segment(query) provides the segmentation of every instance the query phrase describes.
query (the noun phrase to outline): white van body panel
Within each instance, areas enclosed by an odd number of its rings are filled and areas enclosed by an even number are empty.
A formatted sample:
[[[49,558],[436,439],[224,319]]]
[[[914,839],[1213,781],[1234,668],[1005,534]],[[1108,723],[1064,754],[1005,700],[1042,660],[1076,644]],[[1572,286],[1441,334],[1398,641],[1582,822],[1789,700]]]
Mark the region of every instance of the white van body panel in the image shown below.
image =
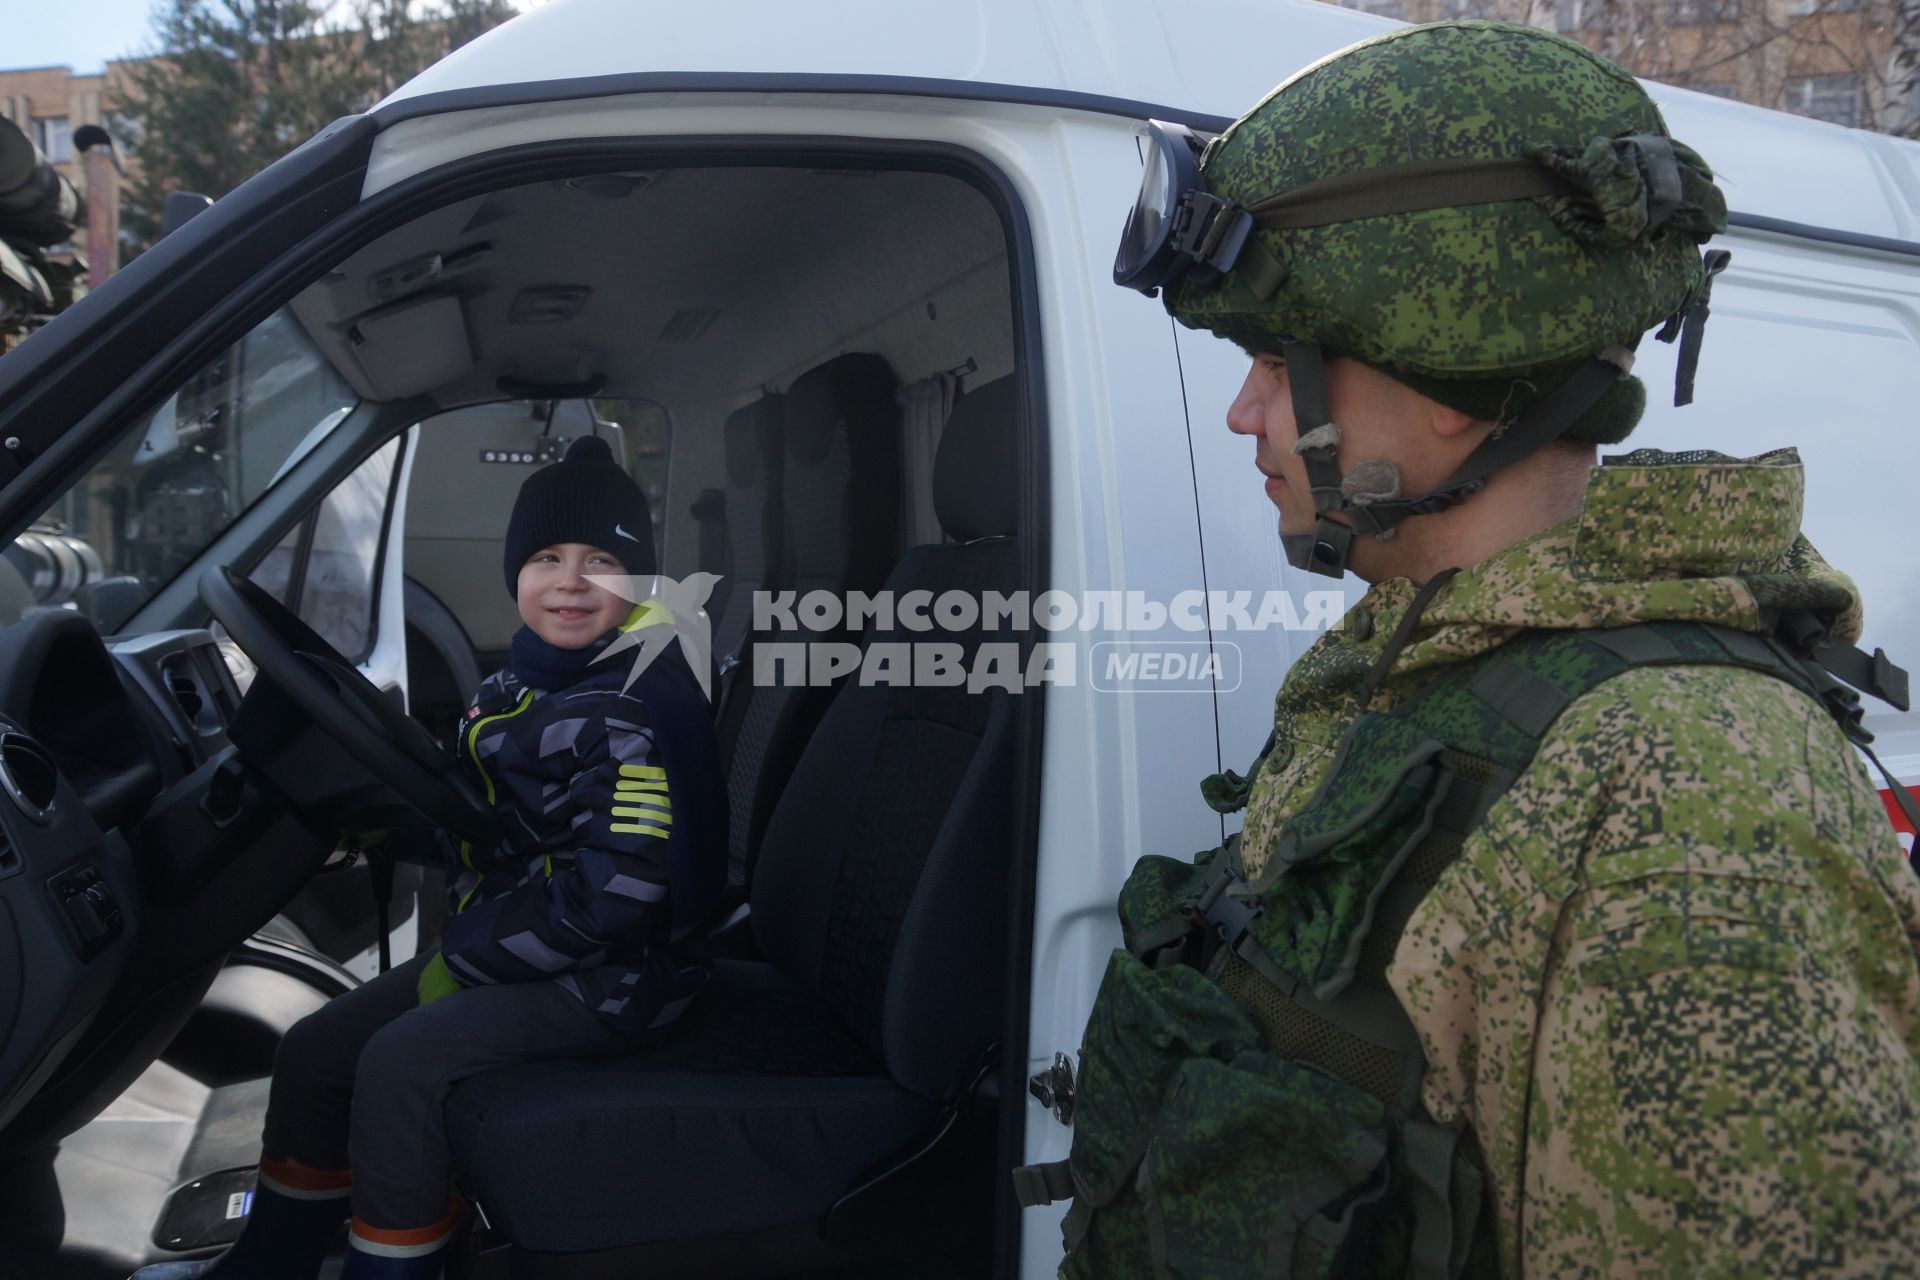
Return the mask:
[[[618,77],[812,76],[941,82],[1090,95],[1233,119],[1267,94],[1278,82],[1328,53],[1402,24],[1306,0],[846,0],[823,6],[796,6],[780,0],[742,0],[694,8],[656,0],[557,0],[477,39],[397,90],[382,108],[438,93]],[[1675,135],[1701,151],[1719,172],[1733,208],[1771,217],[1907,240],[1920,238],[1920,142],[1892,139],[1669,87],[1651,86]],[[965,114],[969,106],[955,101],[940,109]]]
[[[1230,344],[1176,327],[1158,305],[1110,283],[1113,245],[1138,183],[1143,125],[1119,103],[1059,97],[1078,94],[1224,118],[1241,113],[1280,79],[1324,54],[1398,24],[1301,0],[941,0],[858,0],[813,8],[760,0],[697,8],[631,0],[557,0],[478,40],[400,89],[381,109],[399,117],[375,142],[368,195],[457,159],[519,144],[578,137],[798,136],[920,140],[961,146],[1005,175],[1033,235],[1051,506],[1049,587],[1072,594],[1133,591],[1165,603],[1184,590],[1359,594],[1362,586],[1304,575],[1284,564],[1248,442],[1222,425],[1247,363]],[[1808,460],[1807,533],[1867,593],[1867,645],[1920,661],[1920,590],[1897,531],[1907,506],[1913,406],[1920,403],[1920,258],[1737,229],[1723,240],[1735,263],[1717,285],[1692,409],[1670,409],[1673,349],[1648,340],[1639,354],[1653,409],[1631,444],[1750,453],[1794,443]],[[1117,932],[1112,899],[1131,862],[1145,853],[1186,854],[1218,842],[1226,825],[1200,803],[1196,782],[1222,764],[1244,770],[1271,726],[1271,694],[1313,633],[1270,629],[1213,637],[1240,647],[1240,682],[1216,698],[1106,694],[1082,685],[1047,690],[1030,1015],[1029,1072],[1073,1051]],[[1656,86],[1674,133],[1717,165],[1735,211],[1871,236],[1920,241],[1920,146]],[[1920,717],[1876,709],[1869,721],[1905,782],[1920,783]],[[1050,1277],[1058,1263],[1057,1208],[1027,1213],[1021,1275]],[[1027,1158],[1062,1158],[1071,1133],[1030,1103]],[[1036,638],[1080,645],[1083,678],[1090,635],[1076,629]]]

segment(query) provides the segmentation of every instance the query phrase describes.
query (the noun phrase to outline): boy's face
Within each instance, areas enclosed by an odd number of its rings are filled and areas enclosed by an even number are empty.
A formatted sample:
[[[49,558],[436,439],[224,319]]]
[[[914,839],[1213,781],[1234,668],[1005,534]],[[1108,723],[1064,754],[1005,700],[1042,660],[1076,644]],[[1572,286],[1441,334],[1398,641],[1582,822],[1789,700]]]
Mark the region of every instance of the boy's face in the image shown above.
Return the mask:
[[[549,546],[534,553],[519,570],[516,596],[521,620],[542,639],[559,648],[578,650],[624,621],[633,606],[615,593],[587,580],[586,574],[624,575],[626,570],[615,554],[587,544],[568,543]]]

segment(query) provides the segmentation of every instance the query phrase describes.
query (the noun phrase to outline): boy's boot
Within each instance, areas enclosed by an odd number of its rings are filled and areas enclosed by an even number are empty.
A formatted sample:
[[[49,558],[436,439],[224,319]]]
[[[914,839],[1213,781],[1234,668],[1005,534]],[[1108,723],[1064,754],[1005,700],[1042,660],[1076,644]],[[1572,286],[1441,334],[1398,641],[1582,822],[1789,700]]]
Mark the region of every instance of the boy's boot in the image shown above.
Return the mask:
[[[216,1258],[155,1264],[137,1271],[132,1280],[280,1280],[313,1280],[348,1211],[349,1173],[344,1170],[315,1170],[289,1159],[263,1158],[256,1189],[240,1236],[228,1251]]]
[[[350,1232],[348,1258],[340,1280],[441,1280],[445,1251],[453,1236],[458,1220],[458,1202],[450,1204],[448,1215],[439,1223],[419,1229],[397,1230],[372,1227],[356,1216]]]

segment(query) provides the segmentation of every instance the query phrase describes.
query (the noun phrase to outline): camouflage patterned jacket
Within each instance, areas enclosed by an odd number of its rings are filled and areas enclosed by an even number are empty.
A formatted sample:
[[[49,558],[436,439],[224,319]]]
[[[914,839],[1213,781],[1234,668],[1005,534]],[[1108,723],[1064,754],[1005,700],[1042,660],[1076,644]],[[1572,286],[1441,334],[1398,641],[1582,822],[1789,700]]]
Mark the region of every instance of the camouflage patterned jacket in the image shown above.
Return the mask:
[[[1505,1276],[1879,1276],[1920,1272],[1920,890],[1860,762],[1823,708],[1776,678],[1728,667],[1632,670],[1575,702],[1548,733],[1531,768],[1501,800],[1412,920],[1388,972],[1430,1059],[1423,1101],[1439,1123],[1469,1127],[1489,1177]],[[1791,449],[1746,461],[1642,451],[1593,472],[1582,513],[1461,574],[1435,597],[1372,707],[1387,710],[1451,665],[1500,645],[1520,628],[1593,628],[1679,618],[1770,630],[1761,597],[1846,601],[1837,632],[1857,639],[1861,614],[1851,586],[1798,537],[1803,473]],[[1276,742],[1252,787],[1242,854],[1257,875],[1285,818],[1315,790],[1355,709],[1354,691],[1415,595],[1405,579],[1381,583],[1294,666],[1276,700]]]
[[[667,955],[682,869],[704,858],[724,866],[726,843],[724,795],[708,704],[675,648],[651,663],[630,691],[622,691],[629,663],[602,663],[577,683],[550,693],[529,688],[508,668],[485,679],[461,725],[458,754],[463,770],[494,806],[507,835],[497,848],[454,850],[448,888],[455,912],[445,930],[441,953],[461,984],[555,980],[617,1029],[636,1033],[671,1020],[703,977]]]

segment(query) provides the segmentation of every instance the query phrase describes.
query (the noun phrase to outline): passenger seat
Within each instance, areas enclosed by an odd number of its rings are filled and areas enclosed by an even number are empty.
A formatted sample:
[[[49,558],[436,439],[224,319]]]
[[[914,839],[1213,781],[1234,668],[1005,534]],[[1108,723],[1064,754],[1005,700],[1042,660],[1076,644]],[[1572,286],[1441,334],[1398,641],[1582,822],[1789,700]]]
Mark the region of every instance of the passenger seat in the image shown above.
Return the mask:
[[[782,404],[783,466],[779,511],[783,565],[775,577],[777,587],[803,597],[812,590],[844,597],[848,591],[877,591],[892,566],[898,537],[899,497],[898,458],[901,415],[894,372],[880,355],[854,353],[833,359],[796,378]],[[720,710],[720,744],[729,797],[729,886],[736,898],[744,892],[762,832],[799,756],[831,699],[834,690],[755,685],[753,651],[770,642],[827,642],[859,639],[843,627],[832,633],[793,631],[750,634]]]
[[[724,674],[714,693],[718,705],[742,660],[751,627],[753,593],[776,587],[784,558],[784,524],[781,507],[784,471],[783,397],[769,393],[730,414],[723,427],[727,488],[704,490],[696,501],[695,513],[701,522],[701,569],[721,576],[709,603],[713,658]]]

